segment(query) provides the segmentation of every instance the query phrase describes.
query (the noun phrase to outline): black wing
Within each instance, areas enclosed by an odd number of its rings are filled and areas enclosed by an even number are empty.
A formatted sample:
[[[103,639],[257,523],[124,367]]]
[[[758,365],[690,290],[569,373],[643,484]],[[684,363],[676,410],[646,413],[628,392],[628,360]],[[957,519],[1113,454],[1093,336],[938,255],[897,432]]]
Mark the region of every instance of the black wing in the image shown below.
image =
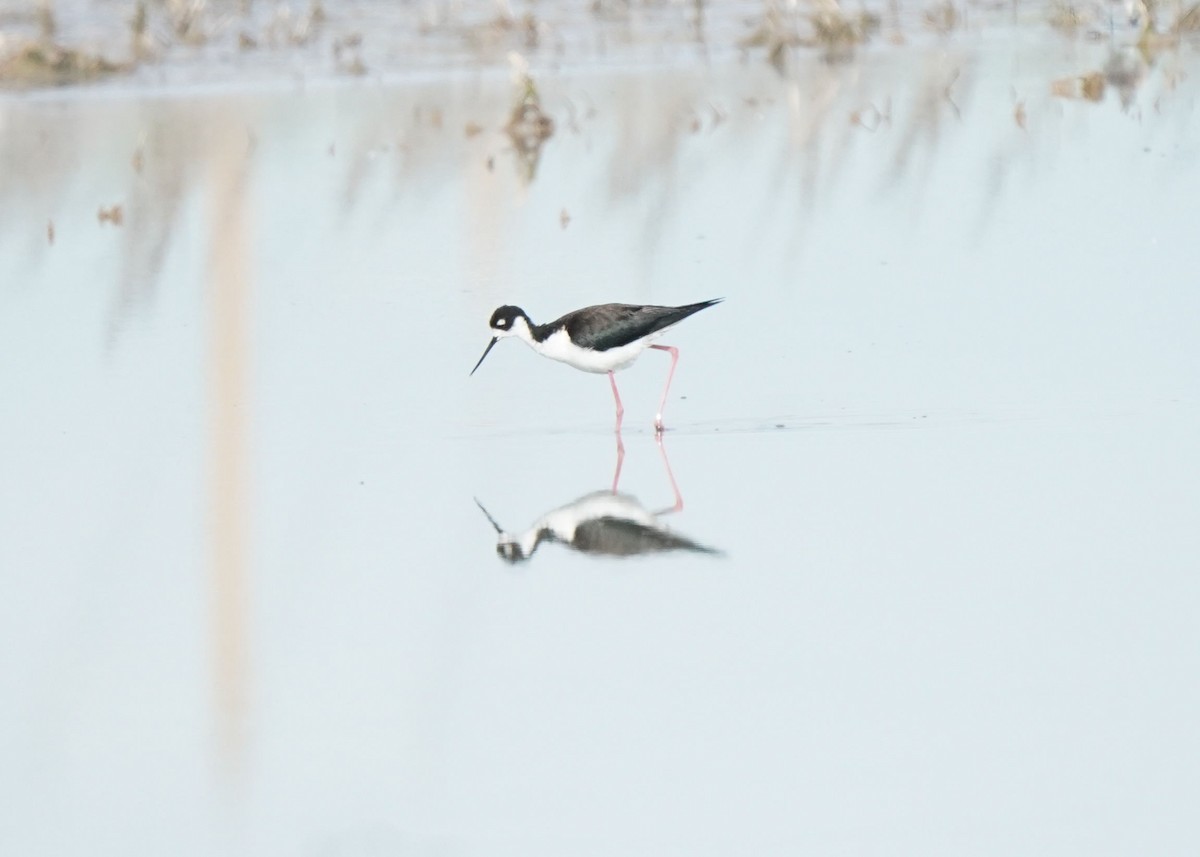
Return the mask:
[[[584,553],[624,556],[680,550],[711,554],[720,552],[665,530],[658,529],[625,519],[603,517],[584,522],[577,526],[571,547]]]
[[[623,346],[647,335],[671,326],[700,311],[721,301],[717,299],[678,307],[648,306],[617,304],[598,305],[570,313],[547,325],[538,326],[547,332],[537,338],[542,339],[554,329],[565,326],[572,341],[582,347],[601,351]]]

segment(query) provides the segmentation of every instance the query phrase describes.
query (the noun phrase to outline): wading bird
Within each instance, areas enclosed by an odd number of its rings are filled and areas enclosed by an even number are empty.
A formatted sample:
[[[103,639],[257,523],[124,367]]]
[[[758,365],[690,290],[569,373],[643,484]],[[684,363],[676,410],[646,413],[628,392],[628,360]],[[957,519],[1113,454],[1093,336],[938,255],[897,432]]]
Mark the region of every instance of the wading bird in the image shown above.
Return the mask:
[[[654,424],[657,432],[663,431],[663,411],[679,354],[678,348],[651,343],[659,336],[686,318],[721,301],[717,299],[676,307],[617,304],[602,304],[577,310],[547,324],[534,324],[522,308],[508,305],[499,307],[491,316],[489,325],[495,334],[471,373],[479,367],[498,340],[515,335],[540,354],[586,372],[608,374],[616,403],[617,427],[619,432],[624,411],[613,373],[629,366],[648,348],[666,351],[671,355],[671,364]]]

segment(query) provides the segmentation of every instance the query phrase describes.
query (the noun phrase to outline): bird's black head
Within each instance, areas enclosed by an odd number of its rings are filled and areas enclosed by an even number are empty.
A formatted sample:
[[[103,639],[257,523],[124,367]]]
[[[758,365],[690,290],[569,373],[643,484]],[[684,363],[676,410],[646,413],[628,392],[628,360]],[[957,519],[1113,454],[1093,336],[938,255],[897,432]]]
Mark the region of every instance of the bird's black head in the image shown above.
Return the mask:
[[[495,309],[488,324],[495,334],[485,349],[483,354],[470,373],[473,374],[499,339],[514,335],[519,328],[525,330],[527,336],[530,326],[529,318],[521,308],[508,305]],[[524,328],[520,327],[522,319],[524,324]]]
[[[502,540],[496,545],[496,551],[498,556],[510,564],[515,565],[528,559],[519,543],[515,541]]]
[[[489,326],[501,334],[512,332],[518,319],[524,319],[526,323],[530,323],[527,315],[521,308],[509,305],[498,307],[493,313],[489,322]]]
[[[512,537],[504,531],[476,497],[475,502],[494,528],[498,536],[498,542],[496,548],[496,552],[499,557],[512,565],[528,560],[530,554],[526,553],[519,540]],[[534,551],[537,545],[535,540]]]

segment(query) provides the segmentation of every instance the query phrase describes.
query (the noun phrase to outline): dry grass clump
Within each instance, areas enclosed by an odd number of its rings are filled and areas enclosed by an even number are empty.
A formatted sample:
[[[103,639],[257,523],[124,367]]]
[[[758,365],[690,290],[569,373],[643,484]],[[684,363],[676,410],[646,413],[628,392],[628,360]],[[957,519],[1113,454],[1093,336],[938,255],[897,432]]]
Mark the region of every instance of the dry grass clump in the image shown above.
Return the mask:
[[[1078,7],[1072,3],[1057,0],[1050,5],[1047,16],[1047,20],[1050,26],[1065,33],[1071,34],[1093,23],[1093,16],[1088,10]]]
[[[555,133],[555,122],[542,108],[539,94],[533,79],[528,72],[524,58],[514,52],[509,55],[518,92],[517,100],[509,115],[508,121],[503,130],[510,140],[521,164],[526,181],[531,181],[535,175],[544,143]]]
[[[802,15],[793,9],[784,9],[777,3],[770,3],[754,30],[737,44],[743,48],[765,48],[768,61],[782,72],[789,49],[799,47],[819,48],[826,61],[838,61],[850,58],[858,46],[864,43],[880,29],[881,21],[878,15],[864,10],[853,13],[845,13],[838,0],[816,0],[814,12]],[[801,35],[802,26],[807,22],[809,35]]]
[[[857,46],[866,42],[868,38],[879,30],[881,21],[878,15],[865,11],[849,15],[845,14],[837,4],[827,5],[811,16],[810,21],[816,43],[822,47],[824,56],[828,59],[841,59],[850,57]]]
[[[1095,102],[1103,99],[1106,87],[1105,75],[1101,72],[1097,71],[1085,75],[1068,77],[1056,80],[1051,83],[1051,94],[1058,97],[1074,99],[1083,99]]]
[[[87,82],[127,71],[132,67],[130,63],[114,62],[100,55],[81,49],[68,47],[44,40],[21,42],[12,52],[0,59],[0,85],[13,86],[56,86]]]

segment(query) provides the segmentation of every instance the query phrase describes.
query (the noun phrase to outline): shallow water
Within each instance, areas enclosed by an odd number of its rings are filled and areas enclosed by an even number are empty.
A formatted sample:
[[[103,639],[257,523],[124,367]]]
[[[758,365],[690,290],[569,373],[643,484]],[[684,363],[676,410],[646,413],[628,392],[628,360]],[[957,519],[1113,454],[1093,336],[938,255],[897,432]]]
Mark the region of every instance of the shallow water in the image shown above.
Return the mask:
[[[518,154],[502,131],[515,91],[505,74],[481,72],[395,83],[167,94],[122,90],[0,100],[0,390],[5,473],[0,499],[1,802],[9,809],[0,849],[11,854],[244,854],[1193,853],[1197,845],[1200,606],[1200,427],[1196,211],[1200,177],[1196,63],[1185,50],[1146,65],[1127,51],[1138,85],[1095,102],[1051,95],[1051,82],[1106,67],[1111,48],[1046,39],[874,50],[843,66],[800,56],[784,75],[758,63],[538,73],[538,90],[558,129],[537,153]],[[626,410],[619,490],[652,512],[683,503],[660,523],[720,553],[598,558],[543,542],[526,564],[506,565],[478,502],[510,534],[612,483],[617,460],[609,385],[503,341],[472,378],[494,306],[517,302],[539,321],[596,301],[681,303],[725,296],[670,335],[681,350],[661,453],[650,427],[668,360],[652,351],[619,377]],[[120,226],[97,218],[120,204]]]

